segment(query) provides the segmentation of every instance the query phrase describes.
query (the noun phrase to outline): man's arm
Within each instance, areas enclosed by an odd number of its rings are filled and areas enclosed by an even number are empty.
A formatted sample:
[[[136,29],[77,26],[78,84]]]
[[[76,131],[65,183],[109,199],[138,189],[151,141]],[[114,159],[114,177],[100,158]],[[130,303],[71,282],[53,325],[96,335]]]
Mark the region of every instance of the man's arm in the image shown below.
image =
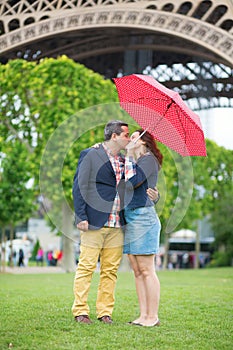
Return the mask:
[[[91,166],[90,158],[88,154],[89,149],[81,151],[76,172],[74,177],[73,188],[73,196],[75,215],[75,221],[77,226],[80,230],[84,231],[88,229],[88,218],[86,212],[86,199],[88,187],[89,178]]]

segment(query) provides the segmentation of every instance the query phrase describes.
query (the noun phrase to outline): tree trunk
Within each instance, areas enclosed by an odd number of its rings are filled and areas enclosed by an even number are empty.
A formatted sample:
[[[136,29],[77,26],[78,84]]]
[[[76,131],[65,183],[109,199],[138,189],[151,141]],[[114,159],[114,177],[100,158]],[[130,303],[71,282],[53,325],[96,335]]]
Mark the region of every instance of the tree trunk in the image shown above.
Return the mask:
[[[201,226],[201,222],[202,221],[198,220],[197,225],[196,234],[195,251],[195,263],[194,268],[197,269],[200,267],[199,259],[200,253],[200,236]]]
[[[165,233],[164,238],[164,250],[163,265],[163,269],[166,269],[168,265],[168,259],[169,243],[169,235]]]
[[[10,226],[10,266],[12,269],[14,265],[13,262],[13,244],[14,232],[14,228],[12,224]]]
[[[2,237],[1,252],[1,272],[5,273],[5,267],[6,263],[5,259],[6,249],[6,244],[5,231],[5,227],[3,227],[2,230]]]
[[[71,211],[66,202],[65,202],[62,207],[62,249],[63,253],[62,264],[62,268],[67,272],[74,272],[76,268],[74,249],[74,239],[73,230],[74,232],[73,223],[73,216]]]

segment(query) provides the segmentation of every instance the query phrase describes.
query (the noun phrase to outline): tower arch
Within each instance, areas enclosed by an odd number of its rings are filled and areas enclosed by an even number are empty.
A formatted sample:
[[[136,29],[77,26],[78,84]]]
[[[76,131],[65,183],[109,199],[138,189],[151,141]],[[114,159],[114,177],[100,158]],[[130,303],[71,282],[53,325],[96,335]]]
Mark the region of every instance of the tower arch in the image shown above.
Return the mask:
[[[215,56],[219,57],[220,61],[232,65],[233,59],[233,9],[232,2],[226,0],[184,1],[167,1],[162,0],[154,1],[131,1],[125,0],[105,1],[78,1],[74,0],[54,1],[7,0],[2,2],[0,13],[0,21],[3,27],[0,37],[0,60],[4,53],[9,54],[30,43],[42,41],[47,38],[58,36],[63,33],[80,32],[87,30],[108,30],[112,28],[131,30],[135,28],[154,33],[165,33],[172,37],[181,38],[189,42],[206,49]]]
[[[219,94],[219,82],[223,87],[223,95],[229,99],[233,92],[229,87],[232,83],[233,53],[233,3],[229,0],[157,0],[153,1],[141,0],[34,0],[3,0],[0,5],[0,62],[5,63],[10,59],[22,57],[28,60],[38,60],[44,57],[55,57],[65,54],[76,61],[80,62],[108,77],[115,76],[121,69],[125,73],[140,72],[148,66],[169,66],[169,69],[177,70],[177,64],[183,64],[188,75],[193,70],[187,64],[191,62],[200,65],[195,73],[204,85],[202,76],[196,73],[198,69],[212,79],[204,83],[209,85],[207,93],[203,87],[199,92],[200,96],[205,95],[207,99]],[[182,73],[179,80],[174,83],[171,77],[164,83],[169,87],[191,86],[187,76]],[[195,94],[193,89],[191,94],[186,88],[183,98],[188,99]],[[224,71],[222,75],[218,75],[220,71]]]

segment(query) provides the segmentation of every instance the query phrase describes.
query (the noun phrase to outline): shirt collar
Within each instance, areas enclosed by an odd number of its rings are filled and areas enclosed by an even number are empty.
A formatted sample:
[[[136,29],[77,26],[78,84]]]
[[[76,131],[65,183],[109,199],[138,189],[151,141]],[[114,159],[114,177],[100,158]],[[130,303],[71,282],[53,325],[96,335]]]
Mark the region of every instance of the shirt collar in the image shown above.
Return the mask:
[[[120,152],[115,155],[113,155],[111,151],[108,146],[107,146],[105,142],[102,143],[102,144],[105,150],[109,156],[116,158],[123,158],[121,153]]]

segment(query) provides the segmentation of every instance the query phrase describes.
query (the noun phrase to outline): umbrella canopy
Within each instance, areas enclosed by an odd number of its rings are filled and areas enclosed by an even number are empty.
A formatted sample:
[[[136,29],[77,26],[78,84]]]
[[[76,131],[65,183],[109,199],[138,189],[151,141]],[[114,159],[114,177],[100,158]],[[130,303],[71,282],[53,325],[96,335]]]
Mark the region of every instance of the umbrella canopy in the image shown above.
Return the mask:
[[[204,135],[199,116],[189,109],[178,93],[167,88],[158,82],[153,77],[137,74],[131,75],[113,79],[117,89],[121,107],[144,129],[148,131],[153,135],[155,139],[172,149],[183,156],[206,156],[206,149]]]

